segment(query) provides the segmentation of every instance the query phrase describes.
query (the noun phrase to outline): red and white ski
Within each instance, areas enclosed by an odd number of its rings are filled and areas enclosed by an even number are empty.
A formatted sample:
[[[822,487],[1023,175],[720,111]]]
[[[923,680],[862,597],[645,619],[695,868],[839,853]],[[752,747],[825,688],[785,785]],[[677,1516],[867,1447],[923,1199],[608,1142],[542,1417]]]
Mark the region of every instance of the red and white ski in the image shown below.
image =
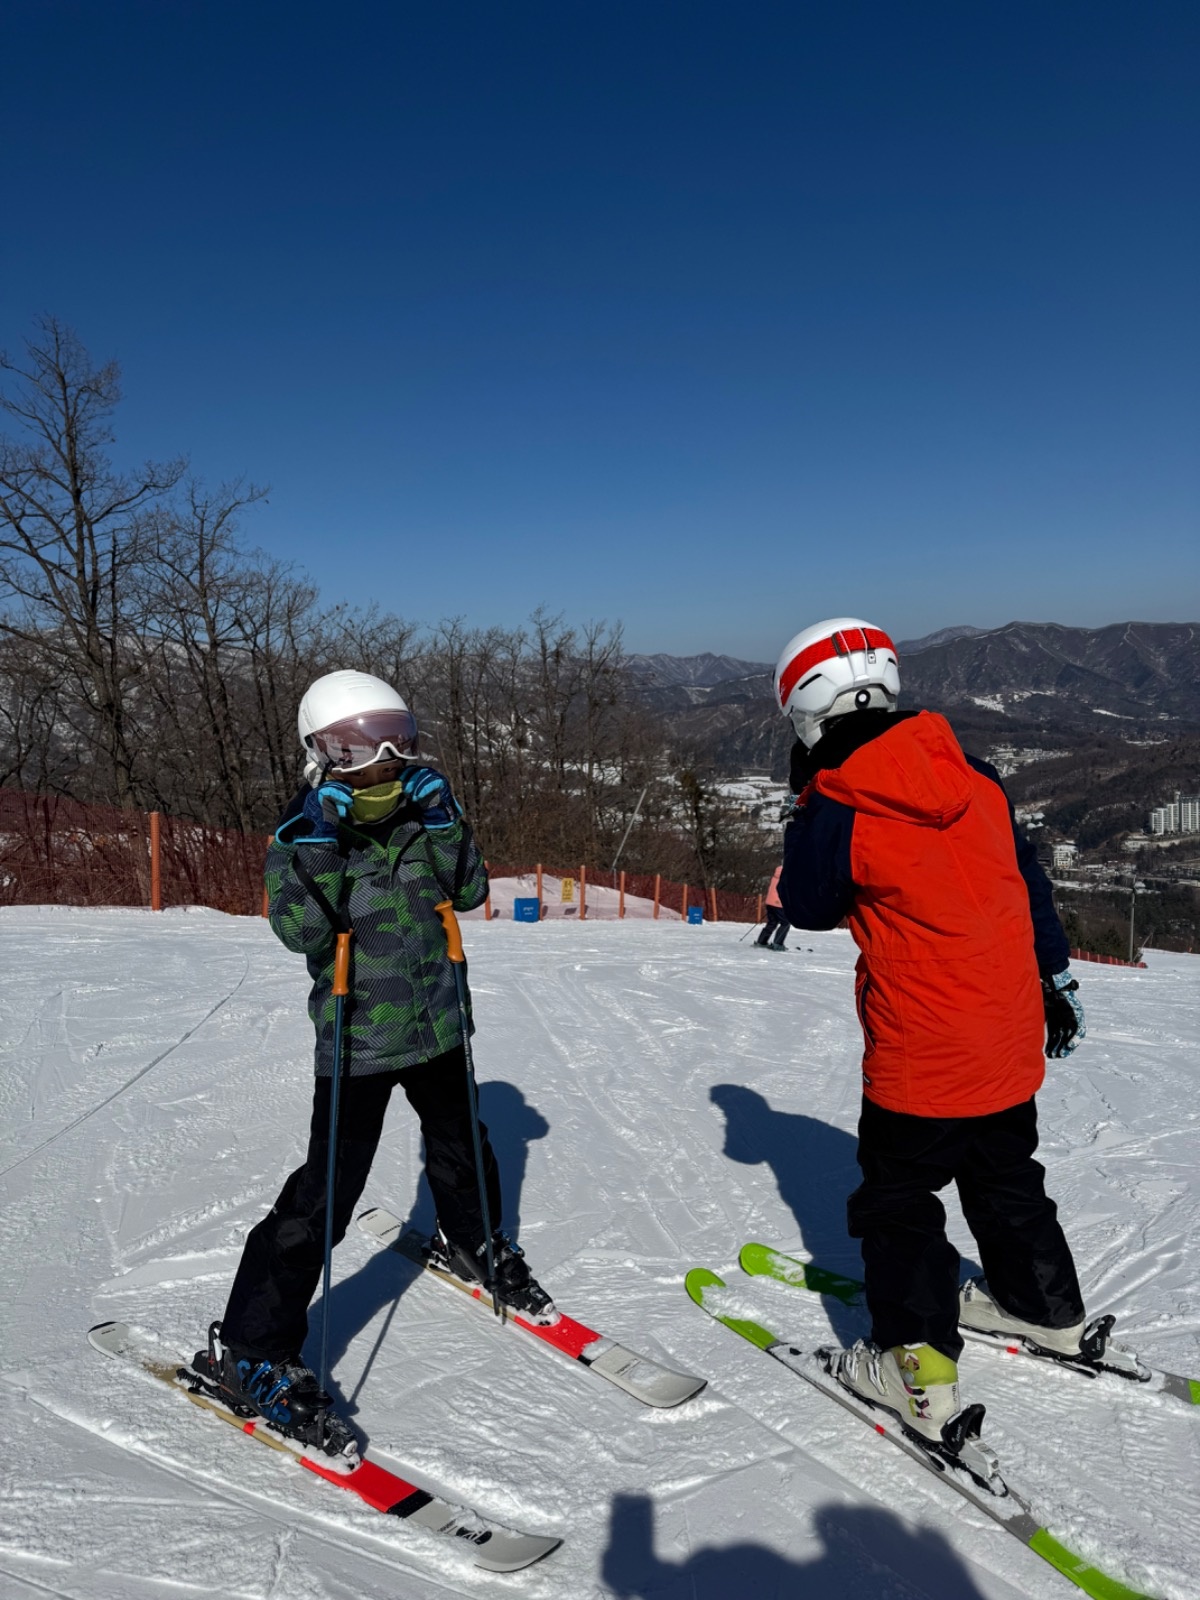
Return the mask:
[[[561,1539],[512,1531],[465,1508],[451,1504],[401,1476],[364,1458],[349,1471],[338,1471],[258,1420],[246,1420],[208,1395],[188,1388],[182,1362],[156,1339],[118,1322],[103,1322],[89,1330],[88,1340],[99,1352],[133,1365],[202,1409],[233,1425],[239,1432],[289,1456],[327,1482],[349,1492],[374,1509],[470,1547],[475,1565],[494,1572],[518,1571],[556,1550]]]
[[[537,1325],[510,1311],[501,1319],[586,1367],[646,1405],[658,1408],[672,1408],[700,1393],[708,1380],[675,1371],[632,1351],[563,1314],[550,1326]],[[374,1208],[358,1216],[358,1227],[381,1243],[423,1266],[431,1275],[463,1292],[491,1314],[491,1296],[485,1289],[429,1264],[424,1257],[424,1236],[415,1231],[405,1232],[403,1222],[384,1209]]]

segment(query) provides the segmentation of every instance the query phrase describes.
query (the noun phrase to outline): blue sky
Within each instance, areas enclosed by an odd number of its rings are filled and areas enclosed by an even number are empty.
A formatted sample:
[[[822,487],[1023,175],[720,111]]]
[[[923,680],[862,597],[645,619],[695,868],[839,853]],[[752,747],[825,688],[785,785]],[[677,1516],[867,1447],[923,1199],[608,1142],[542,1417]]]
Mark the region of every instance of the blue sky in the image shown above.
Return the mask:
[[[513,623],[541,603],[574,619],[623,618],[630,647],[772,658],[790,633],[825,614],[859,612],[904,638],[952,623],[1049,619],[1078,624],[1200,617],[1197,464],[1200,7],[1163,0],[1144,6],[1098,0],[832,0],[742,4],[648,0],[307,4],[12,0],[5,6],[0,345],[16,348],[39,312],[54,312],[125,371],[118,448],[130,458],[185,453],[210,481],[245,475],[272,488],[245,524],[250,540],[307,568],[329,599],[376,600],[413,619]]]

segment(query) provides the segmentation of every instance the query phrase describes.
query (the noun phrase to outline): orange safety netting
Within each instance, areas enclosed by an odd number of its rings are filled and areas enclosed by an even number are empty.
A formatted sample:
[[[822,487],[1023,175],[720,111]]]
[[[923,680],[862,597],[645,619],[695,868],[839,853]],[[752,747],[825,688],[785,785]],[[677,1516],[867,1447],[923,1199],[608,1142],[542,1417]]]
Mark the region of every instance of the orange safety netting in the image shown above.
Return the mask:
[[[151,906],[154,886],[151,813],[82,803],[65,797],[0,788],[0,904],[61,904],[85,906]],[[263,870],[268,837],[207,827],[162,813],[159,817],[158,893],[161,906],[202,905],[234,914],[260,914],[262,904]],[[639,916],[657,897],[660,919],[685,919],[688,907],[701,907],[705,920],[755,922],[762,906],[758,896],[688,885],[652,874],[542,866],[544,879],[576,881],[570,913],[598,921],[619,917],[621,879],[628,902],[640,901]],[[491,879],[536,879],[537,865],[519,866],[490,863]]]
[[[701,908],[705,921],[757,922],[760,918],[760,896],[721,889],[712,890],[697,884],[688,885],[653,874],[613,871],[575,866],[565,868],[541,864],[542,879],[574,881],[572,908],[575,916],[581,906],[587,920],[611,920],[620,916],[620,892],[623,879],[625,899],[653,903],[657,898],[660,919],[686,919],[688,908]],[[536,883],[537,866],[489,862],[489,878],[494,882],[519,878],[527,884]],[[542,899],[551,915],[558,913],[557,897],[547,891]]]
[[[152,889],[151,824],[149,813],[85,804],[64,797],[30,794],[15,790],[0,790],[0,904],[62,904],[86,906],[150,906]],[[159,893],[162,906],[201,905],[238,915],[260,912],[267,837],[204,827],[188,820],[162,815],[159,824]]]

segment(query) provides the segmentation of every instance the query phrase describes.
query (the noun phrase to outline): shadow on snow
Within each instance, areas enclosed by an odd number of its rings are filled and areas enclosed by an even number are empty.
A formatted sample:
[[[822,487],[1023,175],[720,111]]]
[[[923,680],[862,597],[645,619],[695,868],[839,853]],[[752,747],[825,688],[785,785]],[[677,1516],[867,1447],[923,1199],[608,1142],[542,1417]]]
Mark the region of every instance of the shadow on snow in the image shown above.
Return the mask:
[[[813,1560],[794,1560],[761,1544],[702,1545],[680,1561],[663,1561],[654,1550],[653,1507],[647,1495],[619,1493],[613,1497],[609,1543],[601,1563],[606,1592],[623,1600],[730,1600],[731,1596],[752,1596],[757,1600],[879,1600],[898,1581],[904,1593],[914,1592],[933,1600],[985,1600],[958,1557],[942,1534],[928,1527],[911,1527],[882,1507],[825,1504],[812,1512],[814,1531],[825,1547]]]

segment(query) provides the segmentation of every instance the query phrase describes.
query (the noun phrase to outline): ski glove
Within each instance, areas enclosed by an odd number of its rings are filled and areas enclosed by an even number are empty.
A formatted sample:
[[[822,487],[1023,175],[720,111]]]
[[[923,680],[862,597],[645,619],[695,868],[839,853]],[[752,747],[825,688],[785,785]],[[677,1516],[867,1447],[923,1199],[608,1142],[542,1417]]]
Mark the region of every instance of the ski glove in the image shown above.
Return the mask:
[[[434,831],[451,826],[462,814],[445,777],[427,766],[414,766],[405,769],[402,779],[406,796],[421,812],[425,827]]]
[[[1086,1036],[1086,1027],[1082,1005],[1077,997],[1078,983],[1070,974],[1068,969],[1058,974],[1043,977],[1041,981],[1047,1030],[1045,1053],[1047,1057],[1057,1059],[1069,1055]]]
[[[353,791],[346,783],[332,781],[324,781],[304,798],[303,814],[312,824],[311,832],[295,842],[300,843],[330,843],[336,840],[338,824],[347,818],[353,801]]]

